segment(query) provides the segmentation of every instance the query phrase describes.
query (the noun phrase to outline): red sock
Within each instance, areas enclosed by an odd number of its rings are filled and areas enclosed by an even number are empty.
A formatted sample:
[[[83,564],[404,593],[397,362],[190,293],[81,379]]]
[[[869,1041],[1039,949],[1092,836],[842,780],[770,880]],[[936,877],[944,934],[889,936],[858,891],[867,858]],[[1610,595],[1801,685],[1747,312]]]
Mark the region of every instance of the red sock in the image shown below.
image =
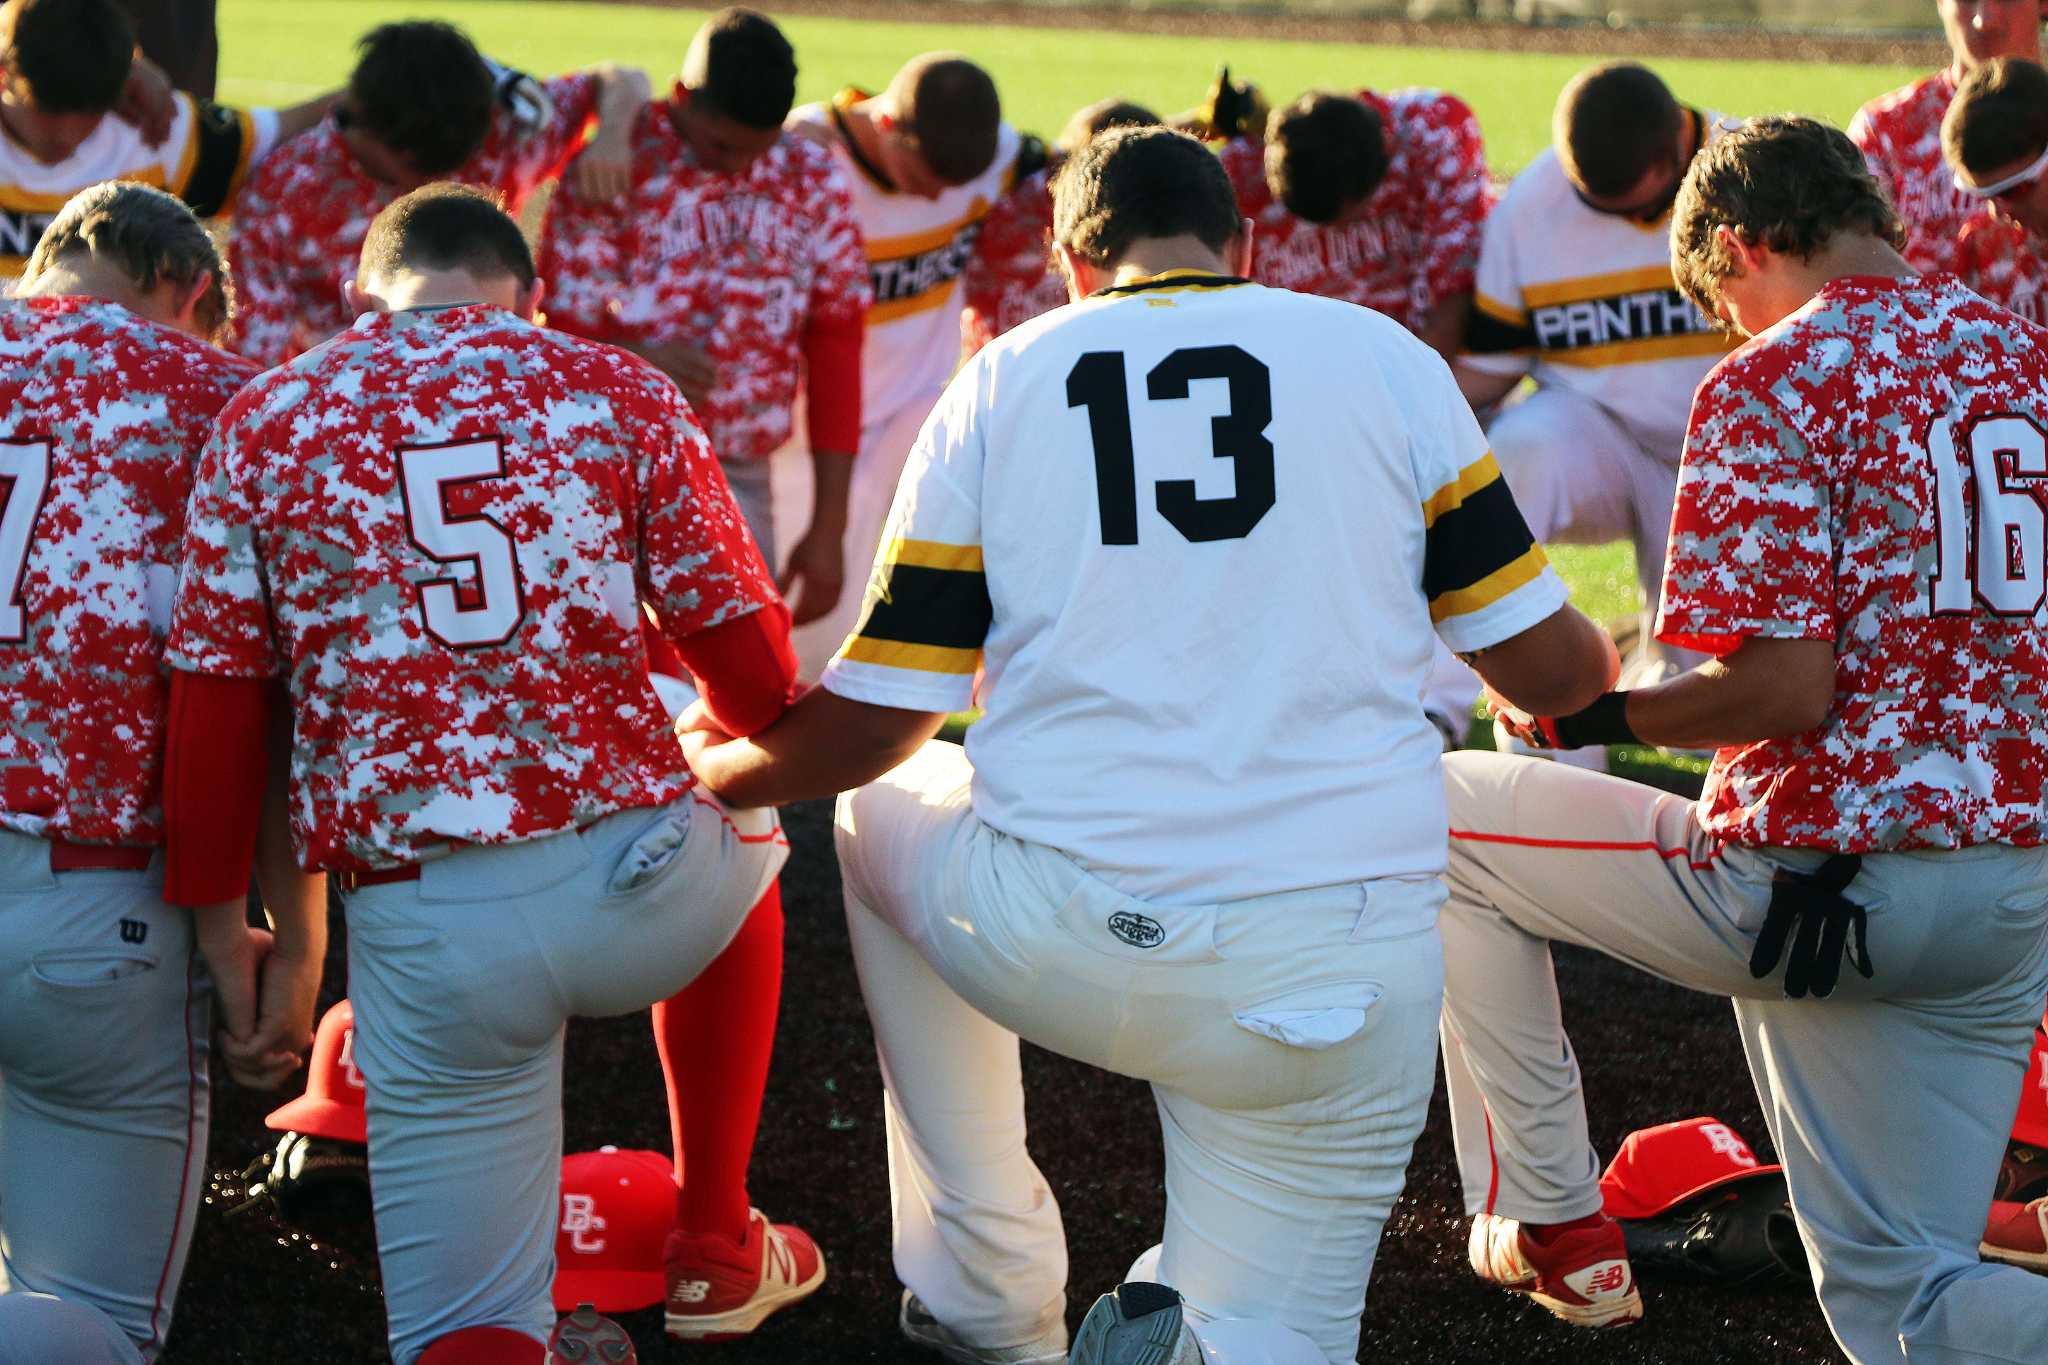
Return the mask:
[[[1605,1213],[1597,1212],[1566,1222],[1551,1224],[1523,1224],[1523,1232],[1539,1244],[1547,1244],[1569,1233],[1594,1230],[1602,1226],[1606,1219]]]
[[[677,1177],[681,1184],[676,1213],[679,1229],[691,1235],[715,1233],[737,1242],[745,1240],[750,1208],[746,1182],[772,1050],[781,986],[784,920],[778,883],[772,884],[723,953],[680,993],[653,1006],[653,1025],[668,1092]]]

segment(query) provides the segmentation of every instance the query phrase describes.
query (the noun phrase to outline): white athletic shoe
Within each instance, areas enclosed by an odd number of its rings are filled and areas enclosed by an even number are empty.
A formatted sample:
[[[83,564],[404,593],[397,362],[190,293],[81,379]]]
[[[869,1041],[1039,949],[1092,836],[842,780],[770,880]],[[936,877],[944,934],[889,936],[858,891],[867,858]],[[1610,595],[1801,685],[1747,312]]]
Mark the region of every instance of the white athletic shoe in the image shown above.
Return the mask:
[[[960,1365],[1064,1365],[1067,1359],[1068,1335],[1063,1321],[1034,1340],[1016,1345],[991,1347],[971,1345],[936,1320],[914,1293],[906,1289],[903,1294],[899,1316],[899,1329],[907,1340]]]
[[[1168,1286],[1147,1282],[1127,1282],[1099,1298],[1086,1315],[1076,1336],[1066,1365],[1202,1365],[1202,1347],[1185,1320],[1181,1295]]]

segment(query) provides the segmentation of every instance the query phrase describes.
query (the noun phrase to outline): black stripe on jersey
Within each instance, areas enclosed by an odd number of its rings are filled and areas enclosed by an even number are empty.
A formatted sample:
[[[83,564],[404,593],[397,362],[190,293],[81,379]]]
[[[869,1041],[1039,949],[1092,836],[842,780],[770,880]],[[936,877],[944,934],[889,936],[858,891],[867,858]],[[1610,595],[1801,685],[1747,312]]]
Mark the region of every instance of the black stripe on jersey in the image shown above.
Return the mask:
[[[978,650],[984,645],[992,620],[992,606],[984,573],[979,571],[935,568],[899,562],[886,566],[880,592],[871,592],[866,612],[854,633],[863,638],[951,649]]]
[[[1127,284],[1098,289],[1091,297],[1117,296],[1163,289],[1211,288],[1219,289],[1252,283],[1249,279],[1242,277],[1177,272],[1158,277],[1143,279]]]
[[[1526,322],[1519,324],[1510,323],[1479,307],[1475,303],[1468,306],[1467,333],[1463,349],[1474,354],[1500,354],[1533,349],[1537,343],[1534,328]]]
[[[830,118],[850,157],[856,165],[883,189],[890,193],[898,192],[894,181],[862,151],[841,106],[834,100],[827,107]]]
[[[1447,593],[1469,589],[1527,554],[1535,541],[1504,479],[1498,476],[1434,519],[1425,532],[1424,594],[1433,601]]]
[[[197,145],[193,167],[184,186],[179,187],[179,195],[198,217],[211,217],[224,212],[237,187],[236,176],[244,161],[247,140],[254,132],[236,110],[201,99],[197,101],[195,133]]]

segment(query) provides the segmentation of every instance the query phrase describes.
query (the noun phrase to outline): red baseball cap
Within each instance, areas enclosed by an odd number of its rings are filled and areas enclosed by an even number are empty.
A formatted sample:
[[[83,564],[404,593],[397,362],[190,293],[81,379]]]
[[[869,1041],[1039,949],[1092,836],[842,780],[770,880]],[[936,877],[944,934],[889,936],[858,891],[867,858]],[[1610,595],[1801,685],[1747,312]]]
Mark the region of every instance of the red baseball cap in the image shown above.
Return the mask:
[[[2037,1028],[2025,1083],[2022,1088],[2017,1116],[2012,1132],[2014,1138],[2030,1146],[2048,1148],[2048,1018]]]
[[[1743,1179],[1778,1173],[1781,1166],[1761,1164],[1747,1143],[1727,1125],[1717,1119],[1703,1116],[1639,1130],[1628,1136],[1600,1179],[1604,1212],[1613,1218],[1650,1219],[1708,1190]]]
[[[350,1002],[343,998],[324,1015],[318,1027],[311,1056],[306,1093],[267,1115],[265,1125],[273,1130],[294,1132],[360,1143],[366,1143],[365,1080],[353,1061],[353,1012]]]
[[[663,1153],[606,1146],[596,1151],[569,1154],[563,1162],[553,1298],[557,1310],[567,1312],[586,1302],[601,1312],[632,1312],[663,1302],[667,1295],[663,1261],[664,1242],[674,1225],[677,1190],[670,1157]]]

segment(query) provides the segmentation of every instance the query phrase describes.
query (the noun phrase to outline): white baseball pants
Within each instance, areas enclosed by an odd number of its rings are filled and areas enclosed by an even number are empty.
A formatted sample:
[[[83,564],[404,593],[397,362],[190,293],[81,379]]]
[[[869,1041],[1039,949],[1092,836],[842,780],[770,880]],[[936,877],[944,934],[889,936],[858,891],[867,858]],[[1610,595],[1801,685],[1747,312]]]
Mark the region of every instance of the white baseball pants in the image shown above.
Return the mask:
[[[130,1365],[155,1359],[168,1330],[202,1189],[209,1120],[208,1064],[212,987],[194,947],[190,915],[162,901],[162,860],[141,871],[101,870],[52,873],[46,841],[0,830],[0,1365]]]
[[[350,995],[355,1011],[354,1059],[365,1078],[373,1200],[393,1359],[409,1365],[437,1338],[464,1327],[503,1326],[545,1341],[556,1321],[551,1301],[562,1140],[562,1046],[567,1018],[631,1013],[677,992],[723,951],[788,855],[773,811],[728,812],[699,790],[666,807],[620,812],[585,828],[522,843],[463,847],[422,866],[420,880],[364,887],[346,895]]]
[[[886,416],[864,424],[850,482],[844,549],[844,589],[832,612],[793,630],[801,677],[815,680],[858,623],[870,572],[909,452],[942,389],[933,389]],[[808,450],[795,440],[773,458],[774,502],[778,543],[786,549],[809,524],[814,491]]]
[[[1352,884],[1210,906],[1156,907],[1118,893],[1056,850],[1012,839],[981,823],[969,805],[972,770],[961,748],[935,741],[878,782],[840,798],[836,833],[855,959],[882,1060],[897,1275],[948,1328],[975,1345],[1002,1346],[1032,1340],[1064,1315],[1067,1261],[1058,1205],[1027,1150],[1018,1038],[1152,1084],[1165,1142],[1167,1205],[1159,1278],[1184,1294],[1194,1319],[1262,1319],[1277,1350],[1312,1342],[1318,1360],[1353,1362],[1370,1269],[1434,1086],[1433,1032],[1440,999],[1437,878]]]
[[[1489,444],[1522,513],[1538,543],[1592,545],[1627,539],[1634,545],[1637,574],[1647,605],[1640,645],[1625,667],[1629,685],[1641,686],[1699,664],[1705,656],[1656,643],[1648,630],[1659,600],[1677,479],[1679,452],[1646,449],[1606,409],[1566,389],[1549,385],[1502,409],[1487,429]],[[1470,714],[1481,690],[1478,678],[1439,642],[1423,700],[1428,709],[1460,720]]]
[[[1563,1032],[1549,946],[1553,939],[1593,948],[1679,985],[1733,997],[1737,1022],[1831,1330],[1854,1362],[2038,1363],[2048,1342],[2048,1279],[1979,1261],[1978,1247],[2048,979],[2048,850],[1988,846],[1951,852],[1867,854],[1848,896],[1867,910],[1871,980],[1845,963],[1833,997],[1793,1001],[1782,995],[1783,967],[1757,981],[1747,966],[1778,868],[1811,869],[1825,856],[1815,851],[1722,846],[1698,828],[1692,803],[1642,785],[1549,762],[1463,752],[1444,759],[1452,836],[1443,924],[1446,964],[1443,1044],[1454,1131],[1468,1209],[1539,1222],[1566,1221],[1598,1210],[1600,1161],[1589,1142],[1577,1061]]]

